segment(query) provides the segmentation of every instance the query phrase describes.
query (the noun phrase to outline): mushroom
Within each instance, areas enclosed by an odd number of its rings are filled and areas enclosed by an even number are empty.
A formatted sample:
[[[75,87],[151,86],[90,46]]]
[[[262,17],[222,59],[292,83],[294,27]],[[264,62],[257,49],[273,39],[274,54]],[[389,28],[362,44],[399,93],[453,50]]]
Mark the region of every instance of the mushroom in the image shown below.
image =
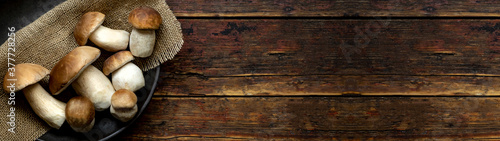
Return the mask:
[[[129,35],[130,35],[127,31],[123,30],[115,30],[101,25],[105,19],[105,15],[99,12],[87,12],[81,17],[76,26],[74,32],[74,36],[78,44],[82,46],[86,44],[88,39],[89,39],[98,46],[102,48],[107,51],[114,52],[121,50],[125,50],[127,48],[129,40]]]
[[[94,125],[95,121],[95,111],[94,106],[90,100],[89,99],[82,96],[78,96],[71,98],[68,102],[65,109],[66,120],[72,129],[77,132],[87,132],[91,130]]]
[[[138,109],[137,104],[137,97],[132,91],[125,89],[118,89],[113,95],[111,101],[112,104],[110,109],[110,113],[116,118],[123,122],[127,122],[128,121],[134,117]]]
[[[72,84],[73,89],[77,92],[77,94],[81,95],[89,99],[94,104],[96,111],[102,111],[106,109],[110,106],[111,102],[111,97],[115,91],[109,79],[98,69],[91,65],[84,70],[81,74]]]
[[[88,46],[83,46],[76,48],[61,59],[53,68],[50,73],[49,86],[50,90],[53,95],[57,95],[65,89],[71,84],[77,93],[91,100],[95,107],[96,111],[102,111],[106,109],[110,106],[110,101],[111,97],[114,92],[114,88],[108,78],[100,71],[98,69],[91,65],[100,55],[100,50],[96,48]]]
[[[127,89],[134,92],[145,86],[145,82],[143,74],[140,68],[131,62],[134,58],[130,51],[121,51],[116,53],[105,60],[103,67],[103,71],[106,76],[112,73],[112,83],[115,89],[116,90],[123,89]]]
[[[155,9],[146,6],[142,6],[135,9],[129,14],[128,21],[133,27],[132,31],[130,35],[130,50],[134,56],[139,57],[147,57],[151,55],[153,51],[155,43],[155,29],[159,29],[159,25],[161,24],[162,20],[161,16]]]
[[[49,70],[41,66],[36,64],[25,63],[23,64],[17,64],[14,68],[15,72],[14,74],[7,72],[4,78],[3,88],[7,91],[16,92],[22,89],[25,96],[28,102],[32,108],[34,112],[50,126],[54,128],[59,129],[65,120],[65,115],[64,111],[66,104],[56,99],[49,94],[41,85],[37,83],[39,81],[49,74]],[[15,83],[11,82],[12,80],[16,80]]]
[[[53,95],[57,95],[61,93],[65,89],[80,75],[83,70],[97,59],[100,55],[100,50],[94,47],[88,46],[82,46],[74,49],[61,59],[52,69],[50,73],[49,83],[49,87],[50,91]]]

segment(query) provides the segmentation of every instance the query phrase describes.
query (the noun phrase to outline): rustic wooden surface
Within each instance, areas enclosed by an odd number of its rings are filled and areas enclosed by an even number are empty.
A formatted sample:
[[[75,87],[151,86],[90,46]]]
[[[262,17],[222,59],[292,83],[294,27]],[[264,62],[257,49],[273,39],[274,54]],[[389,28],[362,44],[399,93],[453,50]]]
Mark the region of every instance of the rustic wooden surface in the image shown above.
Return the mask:
[[[473,139],[500,139],[499,118],[500,74],[499,70],[500,36],[500,1],[438,0],[401,1],[397,0],[380,1],[376,0],[354,1],[276,0],[245,1],[241,0],[216,0],[206,1],[194,0],[178,1],[166,0],[181,23],[185,42],[183,47],[175,59],[161,65],[161,74],[153,100],[136,123],[118,136],[118,140],[292,140],[380,140]]]
[[[403,17],[464,17],[485,17],[500,16],[500,9],[498,8],[500,1],[496,0],[347,0],[343,1],[337,0],[207,0],[166,0],[166,1],[176,16],[181,17],[284,17],[363,17],[380,16]]]
[[[248,97],[244,98],[238,97],[211,97],[207,98],[201,97],[196,98],[174,97],[165,98],[155,97],[147,108],[144,115],[128,130],[121,135],[127,135],[121,139],[140,139],[144,140],[155,139],[204,139],[208,140],[217,139],[261,139],[265,140],[272,139],[303,139],[307,140],[314,139],[336,139],[345,140],[352,139],[361,140],[372,139],[395,140],[436,138],[440,139],[447,138],[499,138],[500,131],[496,130],[500,125],[498,119],[500,112],[500,98],[458,97]]]
[[[500,45],[497,40],[499,31],[495,26],[500,25],[500,20],[382,20],[387,23],[384,28],[379,21],[369,20],[263,20],[256,19],[239,20],[181,19],[186,44],[174,59],[162,65],[162,77],[155,95],[314,95],[338,95],[347,91],[355,91],[365,95],[499,95],[499,57]],[[353,47],[356,41],[369,42],[364,46],[357,48]],[[352,52],[348,59],[345,52]],[[362,32],[356,32],[358,26]],[[358,39],[358,35],[367,37]],[[372,27],[367,30],[363,27]]]

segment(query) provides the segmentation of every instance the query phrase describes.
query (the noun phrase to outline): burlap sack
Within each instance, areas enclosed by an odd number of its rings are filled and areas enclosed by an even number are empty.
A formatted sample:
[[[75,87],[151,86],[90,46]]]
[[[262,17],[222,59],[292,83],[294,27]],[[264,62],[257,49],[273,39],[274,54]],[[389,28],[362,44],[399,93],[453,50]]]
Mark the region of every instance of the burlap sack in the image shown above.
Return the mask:
[[[85,13],[91,11],[99,11],[106,15],[104,26],[114,29],[122,29],[130,32],[132,27],[127,21],[128,15],[130,11],[139,6],[149,6],[159,11],[163,19],[160,29],[156,31],[157,39],[153,55],[145,59],[140,59],[136,58],[135,63],[144,71],[154,68],[166,61],[173,58],[175,54],[179,51],[183,43],[180,23],[178,22],[166,3],[162,0],[91,0],[87,1],[77,0],[68,0],[51,10],[29,25],[16,32],[15,37],[16,42],[14,55],[15,64],[24,63],[32,63],[39,64],[49,69],[51,69],[56,62],[74,48],[78,46],[73,36],[73,30],[80,17]],[[9,96],[5,90],[0,95],[0,140],[33,140],[44,134],[50,127],[43,121],[39,118],[34,113],[21,92],[16,92],[15,119],[16,127],[15,129],[16,133],[12,133],[7,130],[11,127],[7,123],[10,118],[7,118],[11,106],[7,104]],[[0,56],[0,76],[2,81],[7,69],[7,47],[7,42],[1,45]],[[111,53],[102,50],[101,58],[94,63],[99,69],[102,63]],[[45,79],[42,85],[46,84],[47,79]]]

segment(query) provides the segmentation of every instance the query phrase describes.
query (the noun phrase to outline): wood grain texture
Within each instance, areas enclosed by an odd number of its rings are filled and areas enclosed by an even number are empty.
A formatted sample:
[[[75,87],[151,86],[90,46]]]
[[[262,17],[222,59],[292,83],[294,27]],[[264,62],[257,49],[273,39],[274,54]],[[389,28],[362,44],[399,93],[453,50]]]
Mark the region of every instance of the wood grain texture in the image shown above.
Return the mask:
[[[173,60],[162,65],[162,71],[178,74],[199,74],[205,76],[242,76],[265,75],[346,75],[350,74],[419,75],[481,76],[500,76],[499,68],[500,36],[500,20],[380,20],[279,20],[217,20],[181,19],[185,43],[183,47]]]
[[[499,95],[499,56],[500,46],[498,40],[500,33],[500,20],[364,20],[221,20],[181,19],[184,35],[185,45],[173,60],[169,61],[161,66],[162,73],[155,95],[175,95],[179,96],[202,95],[233,95],[237,96],[260,95],[334,95],[347,94],[382,95]]]
[[[499,125],[500,107],[500,97],[460,97],[465,96],[499,96],[500,74],[499,70],[500,36],[500,19],[458,19],[462,17],[500,17],[500,1],[492,0],[481,1],[459,0],[455,1],[441,0],[418,0],[412,1],[390,0],[326,1],[318,0],[213,0],[209,1],[191,0],[177,1],[165,0],[182,24],[185,43],[182,49],[174,59],[160,66],[162,71],[154,97],[144,113],[136,123],[121,134],[116,140],[331,140],[399,140],[500,139]],[[392,17],[433,17],[430,19],[392,19]],[[364,97],[358,95],[392,95],[388,97]],[[442,97],[398,97],[393,95],[417,96],[446,96]],[[360,17],[384,17],[357,20]],[[458,17],[455,19],[436,19],[443,17]],[[247,19],[233,19],[240,17],[251,17]],[[340,19],[344,17],[353,19]]]
[[[184,0],[180,1],[176,0],[166,0],[167,3],[177,17],[368,17],[379,16],[402,17],[465,17],[481,17],[500,16],[500,12],[498,8],[500,5],[500,1],[494,0],[413,0],[409,1],[403,0],[352,0],[348,1],[332,0],[208,0]]]
[[[154,95],[175,96],[286,96],[339,95],[378,95],[433,96],[496,96],[500,95],[500,77],[481,77],[459,76],[418,76],[396,75],[317,75],[295,76],[260,76],[238,77],[201,77],[197,75],[174,75],[163,72]]]
[[[500,98],[492,98],[462,97],[447,98],[441,97],[260,97],[240,98],[222,97],[200,98],[157,98],[153,99],[145,112],[135,124],[124,132],[119,140],[179,139],[203,139],[207,140],[224,139],[300,139],[305,140],[318,139],[323,140],[328,139],[351,140],[383,140],[426,139],[431,138],[438,139],[465,138],[498,138],[500,133],[497,129],[500,125],[497,119],[500,115]]]

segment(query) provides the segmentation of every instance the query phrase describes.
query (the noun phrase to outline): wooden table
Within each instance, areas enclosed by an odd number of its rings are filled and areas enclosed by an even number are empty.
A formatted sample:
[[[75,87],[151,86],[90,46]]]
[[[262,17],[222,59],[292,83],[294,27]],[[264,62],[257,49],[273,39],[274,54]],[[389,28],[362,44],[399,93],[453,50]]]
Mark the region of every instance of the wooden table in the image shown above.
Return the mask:
[[[181,139],[190,140],[251,140],[290,139],[307,140],[313,139],[366,140],[438,139],[500,139],[500,19],[500,0],[417,0],[411,1],[389,0],[326,1],[312,0],[166,0],[182,25],[185,43],[175,59],[161,65],[161,74],[154,97],[142,116],[133,126],[120,134],[119,140]]]

